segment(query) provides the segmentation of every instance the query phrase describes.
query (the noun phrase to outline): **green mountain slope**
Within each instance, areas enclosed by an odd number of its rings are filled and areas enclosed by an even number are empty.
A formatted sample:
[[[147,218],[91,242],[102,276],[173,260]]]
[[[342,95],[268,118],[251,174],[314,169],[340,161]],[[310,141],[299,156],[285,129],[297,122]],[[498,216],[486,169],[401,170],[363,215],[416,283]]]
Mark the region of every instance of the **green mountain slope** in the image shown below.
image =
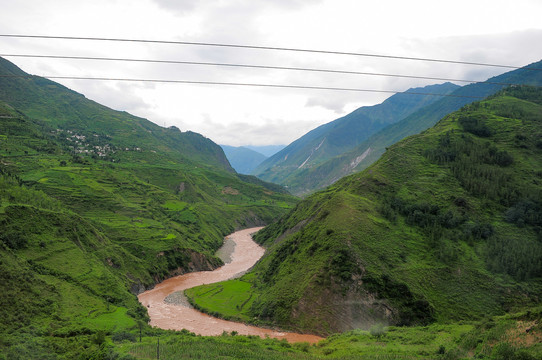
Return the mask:
[[[542,286],[542,89],[518,87],[508,89],[491,98],[468,106],[444,118],[434,128],[396,143],[374,164],[364,171],[344,178],[324,191],[315,194],[300,203],[286,216],[258,233],[256,240],[268,247],[267,253],[250,274],[236,281],[245,283],[249,307],[233,303],[240,317],[323,334],[357,328],[368,328],[377,323],[409,325],[476,319],[539,304]],[[192,298],[197,305],[202,301],[212,304],[209,295]],[[224,283],[224,292],[231,285]]]
[[[238,173],[245,174],[249,174],[261,163],[267,158],[266,156],[253,150],[249,149],[245,147],[236,147],[225,145],[221,145],[224,152],[231,165]]]
[[[362,107],[343,117],[318,127],[295,141],[282,150],[265,161],[254,170],[253,174],[265,180],[281,184],[289,184],[288,178],[301,171],[316,165],[345,152],[355,147],[370,136],[386,126],[400,120],[419,109],[438,100],[436,96],[397,94],[392,96],[382,103],[374,106]],[[458,88],[459,86],[449,83],[438,85],[432,85],[421,88],[408,89],[406,92],[429,93],[438,93],[447,94]]]
[[[387,147],[406,137],[420,132],[432,126],[444,116],[475,100],[467,97],[451,97],[441,99],[419,110],[400,121],[386,127],[359,144],[356,148],[352,149],[325,162],[294,173],[281,183],[288,186],[290,191],[297,195],[305,195],[316,190],[325,188],[341,178],[352,173],[363,170],[379,158],[384,152]],[[542,67],[542,61],[528,65],[524,68],[506,73],[490,79],[486,82],[468,85],[454,91],[451,95],[485,97],[495,93],[506,86],[497,83],[509,83],[542,86],[542,72],[527,69]]]
[[[101,351],[102,331],[109,335],[133,329],[139,320],[145,321],[146,311],[138,303],[135,295],[165,278],[189,271],[211,269],[223,264],[214,254],[223,241],[223,236],[238,228],[269,223],[291,208],[298,201],[277,185],[266,183],[254,177],[235,174],[219,146],[198,134],[181,132],[176,129],[162,129],[146,120],[108,109],[52,82],[35,78],[0,78],[0,155],[0,286],[3,324],[0,330],[0,353],[11,359],[93,358],[93,353]],[[1,71],[16,71],[16,67],[2,61]]]
[[[86,98],[82,95],[50,80],[35,76],[30,76],[13,64],[0,57],[0,100],[4,101],[22,112],[28,117],[42,121],[54,130],[59,129],[67,131],[77,130],[79,136],[85,136],[87,141],[92,140],[90,145],[103,145],[108,144],[117,153],[138,148],[146,152],[155,151],[167,156],[177,162],[186,159],[212,165],[229,171],[233,171],[220,147],[202,136],[192,132],[181,132],[176,127],[163,128],[149,121],[121,111],[115,111]],[[94,150],[87,147],[80,150]]]

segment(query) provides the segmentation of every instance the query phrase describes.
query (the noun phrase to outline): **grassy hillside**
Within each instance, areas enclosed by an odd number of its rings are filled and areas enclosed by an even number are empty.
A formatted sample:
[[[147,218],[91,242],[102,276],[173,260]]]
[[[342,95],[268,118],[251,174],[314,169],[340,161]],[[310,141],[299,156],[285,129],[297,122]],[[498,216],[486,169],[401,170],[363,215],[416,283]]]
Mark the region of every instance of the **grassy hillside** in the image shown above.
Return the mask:
[[[229,171],[233,171],[220,147],[202,136],[192,132],[181,132],[176,127],[163,128],[149,121],[121,111],[115,111],[88,99],[82,95],[48,79],[29,75],[7,60],[0,58],[0,100],[6,102],[32,119],[38,119],[53,130],[62,131],[61,135],[70,134],[85,137],[85,143],[76,144],[77,139],[72,139],[71,144],[75,152],[99,156],[118,161],[128,152],[138,149],[144,152],[156,151],[163,157],[175,162],[180,162],[186,159],[214,166]],[[100,149],[93,148],[100,145]]]
[[[402,93],[394,95],[379,105],[362,107],[343,117],[321,126],[311,131],[295,141],[282,150],[265,161],[254,170],[253,174],[265,180],[281,184],[290,184],[289,177],[347,151],[355,147],[370,136],[386,126],[402,119],[419,109],[438,100],[438,97],[423,95],[410,95]],[[437,85],[432,85],[421,88],[410,89],[405,92],[432,93],[448,94],[459,86],[449,83]]]
[[[135,295],[165,278],[190,271],[216,268],[223,262],[213,254],[223,242],[223,236],[239,228],[269,223],[291,208],[298,201],[279,186],[266,183],[254,177],[235,174],[219,146],[197,134],[183,133],[176,129],[162,129],[146,120],[108,109],[56,84],[40,78],[3,78],[0,84],[0,139],[0,275],[3,325],[0,329],[0,353],[12,359],[98,358],[105,336],[146,324],[146,311],[138,303]],[[18,72],[17,68],[2,60],[0,70]]]
[[[406,137],[420,132],[432,126],[444,116],[477,99],[468,97],[485,97],[495,93],[510,83],[542,86],[542,72],[529,70],[529,68],[540,68],[542,62],[537,62],[529,65],[522,69],[515,70],[492,78],[485,82],[468,85],[454,91],[452,95],[460,96],[443,98],[422,108],[399,121],[384,128],[363,141],[356,147],[324,162],[295,172],[279,183],[287,186],[292,193],[301,196],[326,187],[347,175],[365,169],[378,159],[385,151],[387,147]]]
[[[1,126],[3,137],[0,148],[4,173],[16,176],[22,185],[35,190],[40,190],[57,200],[69,210],[90,221],[138,257],[146,260],[149,274],[145,279],[139,276],[133,281],[147,286],[163,278],[183,264],[182,259],[171,260],[167,266],[156,266],[155,255],[164,251],[181,252],[189,260],[196,252],[215,264],[212,254],[222,243],[222,236],[237,228],[268,222],[290,206],[294,200],[274,185],[267,186],[263,181],[243,177],[251,183],[243,181],[239,175],[185,159],[174,163],[166,154],[150,151],[125,151],[118,155],[118,160],[74,152],[70,144],[75,140],[83,144],[87,144],[75,130],[62,131],[52,130],[45,123],[29,119],[4,104],[0,108],[0,113],[4,116]],[[204,260],[200,265],[207,267]]]
[[[346,177],[330,188],[309,197],[282,219],[258,233],[255,239],[268,247],[267,253],[250,274],[235,282],[223,283],[225,293],[229,286],[243,287],[247,296],[236,296],[243,303],[250,297],[250,307],[232,303],[240,318],[323,334],[358,328],[367,329],[377,324],[414,325],[472,320],[539,305],[542,291],[542,91],[536,88],[517,87],[508,89],[491,98],[468,106],[444,118],[434,127],[418,135],[410,137],[390,147],[381,159],[363,172]],[[192,301],[212,311],[216,308],[209,296],[195,294]]]
[[[368,331],[359,329],[340,334],[335,334],[315,345],[304,343],[291,344],[273,339],[262,339],[225,333],[221,336],[212,338],[195,336],[186,332],[174,334],[157,332],[144,334],[142,343],[126,341],[117,343],[120,352],[134,355],[139,359],[156,358],[158,338],[160,338],[160,358],[165,360],[190,359],[199,358],[204,359],[226,357],[238,359],[328,359],[347,360],[362,359],[366,360],[463,359],[533,360],[542,357],[542,329],[540,325],[540,308],[530,311],[499,317],[489,317],[480,322],[446,325],[437,324],[421,327],[374,327]],[[134,341],[135,335],[131,334]]]

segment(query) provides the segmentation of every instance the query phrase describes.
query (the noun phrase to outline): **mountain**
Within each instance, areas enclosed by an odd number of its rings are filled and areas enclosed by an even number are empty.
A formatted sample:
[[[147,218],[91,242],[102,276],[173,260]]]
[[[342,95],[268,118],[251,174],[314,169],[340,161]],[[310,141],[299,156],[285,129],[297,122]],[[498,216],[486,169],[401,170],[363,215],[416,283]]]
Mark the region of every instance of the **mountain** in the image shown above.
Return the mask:
[[[61,85],[39,77],[28,75],[8,61],[0,59],[0,296],[2,323],[0,327],[0,358],[29,359],[117,358],[107,357],[104,336],[146,326],[146,310],[137,302],[136,294],[171,276],[197,270],[210,270],[223,264],[214,254],[223,242],[223,236],[236,229],[269,223],[283,214],[298,201],[280,187],[250,176],[236,174],[219,146],[199,134],[160,127],[147,120],[104,107]]]
[[[438,100],[436,96],[404,94],[409,92],[418,93],[430,93],[447,94],[458,88],[459,86],[449,83],[438,85],[433,85],[420,88],[409,89],[404,93],[394,95],[378,105],[362,107],[343,117],[318,127],[295,141],[265,161],[254,170],[253,174],[265,180],[285,185],[289,183],[288,178],[298,172],[316,165],[353,148],[373,134],[389,124],[395,123],[419,109]]]
[[[460,88],[451,93],[454,97],[445,97],[411,114],[399,122],[389,125],[365,140],[353,149],[312,167],[307,167],[294,172],[286,179],[279,183],[289,186],[289,191],[297,195],[305,195],[318,189],[322,189],[349,174],[365,169],[382,155],[387,147],[406,137],[420,132],[432,126],[445,115],[458,109],[463,106],[477,100],[473,97],[485,97],[497,92],[508,84],[542,85],[542,71],[528,69],[533,68],[541,69],[542,62],[538,62],[529,65],[522,69],[515,70],[489,79],[485,82],[472,84]]]
[[[140,148],[147,152],[153,150],[171,158],[174,162],[181,156],[186,159],[195,161],[219,167],[228,171],[233,171],[220,147],[197,133],[180,131],[175,127],[163,128],[149,121],[121,111],[115,111],[88,99],[82,95],[48,79],[29,75],[7,60],[0,58],[0,75],[3,79],[0,83],[0,99],[21,111],[30,118],[38,118],[52,128],[64,130],[76,129],[81,135],[85,135],[87,139],[94,138],[101,140],[118,149],[128,149]]]
[[[268,157],[258,152],[245,147],[236,147],[225,145],[221,145],[224,152],[231,165],[238,173],[245,174],[249,174],[262,162]]]
[[[323,191],[313,194],[300,203],[287,215],[258,233],[255,240],[267,247],[266,253],[250,273],[239,279],[217,285],[225,294],[230,289],[245,289],[245,296],[235,295],[242,303],[231,303],[227,311],[247,320],[325,334],[352,329],[368,329],[376,324],[407,325],[469,321],[540,305],[542,290],[542,89],[532,87],[510,87],[485,100],[465,106],[460,110],[446,116],[433,127],[417,135],[408,137],[389,147],[379,160],[362,172],[347,176]],[[198,306],[220,312],[218,304],[213,305],[213,291],[190,299]]]
[[[266,156],[266,157],[270,157],[286,147],[286,145],[267,145],[259,146],[251,145],[247,145],[243,147],[253,150]]]

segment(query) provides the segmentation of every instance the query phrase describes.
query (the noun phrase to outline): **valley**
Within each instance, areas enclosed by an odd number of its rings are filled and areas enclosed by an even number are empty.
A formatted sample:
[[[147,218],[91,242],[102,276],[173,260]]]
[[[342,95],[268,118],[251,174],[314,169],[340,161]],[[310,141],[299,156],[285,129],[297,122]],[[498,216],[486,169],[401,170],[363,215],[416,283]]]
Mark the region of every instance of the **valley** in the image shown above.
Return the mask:
[[[540,120],[542,112],[539,89],[527,87],[507,88],[483,101],[474,103],[441,119],[433,128],[399,142],[388,149],[381,159],[364,171],[344,178],[332,186],[305,199],[288,214],[255,235],[256,241],[267,247],[266,254],[250,273],[237,280],[222,283],[224,290],[243,287],[254,298],[249,309],[238,312],[237,318],[260,324],[275,324],[287,329],[313,331],[324,336],[360,328],[368,330],[381,323],[400,326],[427,326],[434,323],[462,323],[539,307],[542,287],[540,282],[542,253],[540,228],[541,174]],[[198,307],[217,312],[219,299],[208,285],[188,291]],[[218,313],[230,314],[239,307],[243,297],[239,297]]]
[[[263,179],[235,171],[222,148],[201,134],[158,125],[145,119],[105,107],[53,81],[29,75],[5,59],[0,59],[0,317],[0,359],[152,359],[161,348],[161,359],[207,358],[310,359],[536,359],[542,357],[542,107],[541,74],[524,68],[501,75],[500,79],[533,85],[507,87],[481,83],[459,88],[451,83],[433,86],[449,94],[483,98],[479,100],[412,98],[407,94],[394,95],[380,106],[362,108],[339,120],[319,127],[262,162],[274,163],[260,172]],[[350,170],[342,172],[329,162],[340,157]],[[288,190],[307,196],[303,200],[290,194]],[[304,178],[312,170],[321,175]]]
[[[228,280],[240,276],[244,272],[250,269],[260,258],[265,250],[251,240],[251,235],[262,228],[252,228],[236,232],[227,236],[227,241],[233,242],[233,252],[229,256],[232,260],[216,270],[203,272],[195,272],[171,278],[158,284],[154,288],[143,293],[138,296],[139,301],[147,308],[150,319],[150,325],[166,329],[180,330],[184,329],[202,335],[221,335],[224,331],[229,333],[233,331],[241,335],[254,335],[288,340],[290,342],[307,342],[314,343],[322,339],[316,336],[288,333],[249,326],[239,323],[217,319],[201,313],[190,306],[187,301],[182,299],[182,294],[185,290],[196,286]],[[176,297],[181,298],[179,301],[168,300]]]

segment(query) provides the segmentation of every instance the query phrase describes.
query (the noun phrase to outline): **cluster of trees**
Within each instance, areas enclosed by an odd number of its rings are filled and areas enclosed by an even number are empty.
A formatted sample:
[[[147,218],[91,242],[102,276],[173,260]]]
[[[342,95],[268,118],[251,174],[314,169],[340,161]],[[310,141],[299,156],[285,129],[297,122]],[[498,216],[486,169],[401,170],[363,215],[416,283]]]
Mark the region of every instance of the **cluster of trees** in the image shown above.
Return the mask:
[[[482,137],[487,137],[491,136],[493,132],[491,130],[485,123],[486,117],[480,114],[473,115],[467,114],[469,115],[459,117],[458,121],[462,125],[464,130],[477,136]]]
[[[419,202],[408,201],[395,196],[391,196],[384,199],[381,206],[380,211],[388,220],[395,222],[398,216],[402,216],[406,224],[421,228],[426,236],[427,242],[440,262],[450,265],[457,261],[460,255],[460,249],[457,245],[458,240],[462,240],[466,241],[472,245],[475,241],[484,240],[490,238],[495,232],[494,228],[491,224],[473,220],[464,215],[464,211],[468,206],[467,200],[463,198],[456,198],[452,205],[448,209],[444,209],[436,205],[425,201]]]
[[[389,221],[396,221],[398,214],[404,217],[407,224],[423,228],[431,235],[442,234],[445,229],[452,229],[459,230],[459,234],[454,236],[448,235],[451,239],[459,236],[463,238],[480,239],[488,239],[494,232],[493,226],[488,223],[483,223],[476,221],[471,221],[464,215],[453,207],[445,210],[437,205],[425,201],[419,202],[413,202],[402,199],[396,196],[391,196],[384,199],[380,211]],[[462,198],[456,198],[454,202],[455,207],[459,208],[468,206],[466,200]]]
[[[519,200],[521,196],[521,192],[513,181],[513,172],[507,168],[515,162],[513,156],[505,150],[500,150],[494,145],[489,142],[480,140],[466,134],[456,135],[451,131],[440,137],[438,147],[426,150],[425,155],[428,159],[441,165],[447,165],[463,187],[472,194],[476,196],[488,198],[507,206],[511,205]]]
[[[542,234],[542,203],[540,200],[542,197],[539,196],[538,199],[534,198],[527,198],[519,201],[505,212],[505,221],[516,224],[519,227],[523,227],[527,225],[535,226],[538,232]]]
[[[542,241],[530,241],[526,239],[509,238],[501,237],[494,237],[487,242],[487,262],[489,270],[498,273],[505,273],[510,275],[517,280],[523,281],[528,279],[542,276]]]
[[[484,116],[467,114],[458,119],[466,133],[456,133],[449,131],[440,138],[437,146],[425,152],[425,156],[431,161],[448,167],[464,189],[476,197],[494,201],[500,210],[504,206],[506,210],[502,212],[502,219],[519,227],[529,226],[538,233],[539,241],[508,237],[494,233],[493,227],[488,224],[464,224],[464,229],[472,234],[474,238],[486,239],[486,262],[490,271],[507,274],[521,281],[542,275],[542,194],[538,188],[522,184],[511,167],[515,158],[507,151],[499,149],[491,142],[482,138],[492,136],[492,130],[488,127]],[[430,210],[426,207],[417,208],[416,216],[408,212],[412,207],[403,207],[402,212],[410,222],[423,226],[428,219],[438,224],[442,214],[435,210]],[[514,138],[525,142],[522,134]]]

